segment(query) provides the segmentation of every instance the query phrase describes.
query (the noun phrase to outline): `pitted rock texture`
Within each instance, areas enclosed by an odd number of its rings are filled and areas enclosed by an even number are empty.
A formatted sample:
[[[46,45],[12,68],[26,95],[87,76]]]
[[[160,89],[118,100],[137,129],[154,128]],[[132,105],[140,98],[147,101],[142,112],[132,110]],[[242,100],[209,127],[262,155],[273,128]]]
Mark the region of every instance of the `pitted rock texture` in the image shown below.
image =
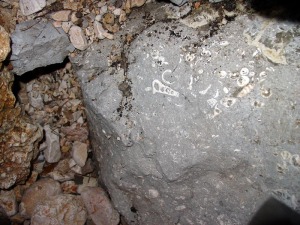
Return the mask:
[[[299,74],[299,66],[300,58],[295,47],[299,45],[299,27],[295,24],[285,21],[272,21],[256,16],[238,16],[235,20],[221,29],[219,33],[207,38],[204,34],[204,28],[193,29],[174,21],[156,23],[138,34],[128,49],[120,47],[120,59],[115,63],[116,67],[108,69],[104,60],[112,48],[117,55],[118,45],[108,41],[92,45],[84,54],[73,61],[77,67],[77,75],[81,79],[90,127],[93,149],[99,164],[102,182],[106,185],[114,205],[129,224],[145,224],[149,225],[162,224],[247,224],[259,205],[271,195],[279,199],[297,211],[300,210],[299,182],[294,178],[298,176],[300,166],[299,154],[300,136],[299,115],[300,111]]]
[[[21,112],[21,108],[15,105],[15,98],[12,92],[13,76],[9,71],[5,70],[0,73],[0,156],[0,189],[7,189],[17,183],[23,182],[27,179],[30,172],[31,161],[38,155],[38,144],[42,137],[43,136],[42,129],[39,125],[33,123],[25,116]]]

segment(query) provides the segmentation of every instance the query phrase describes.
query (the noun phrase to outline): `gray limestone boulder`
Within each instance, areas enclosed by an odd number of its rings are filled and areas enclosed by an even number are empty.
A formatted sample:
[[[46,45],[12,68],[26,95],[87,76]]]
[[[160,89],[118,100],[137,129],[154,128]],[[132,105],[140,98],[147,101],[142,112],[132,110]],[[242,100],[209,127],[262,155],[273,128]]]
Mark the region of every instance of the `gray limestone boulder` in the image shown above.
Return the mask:
[[[67,56],[69,52],[74,50],[73,44],[72,46],[67,35],[62,28],[55,28],[51,22],[45,22],[37,20],[30,20],[17,25],[15,31],[11,34],[12,44],[12,54],[10,59],[12,63],[14,68],[13,72],[17,74],[17,75],[21,75],[36,68],[42,67],[63,62]]]
[[[78,57],[72,60],[77,69],[77,74],[81,81],[90,127],[92,143],[96,157],[99,163],[99,174],[111,197],[115,207],[129,224],[157,225],[186,224],[246,224],[261,204],[270,196],[274,196],[296,210],[300,210],[299,174],[300,166],[300,114],[299,37],[299,25],[284,21],[269,20],[256,16],[249,17],[244,15],[227,24],[216,34],[210,37],[205,33],[204,28],[191,28],[180,21],[167,21],[157,22],[147,28],[137,32],[134,40],[128,48],[108,40],[93,45]],[[134,33],[134,26],[125,28]]]

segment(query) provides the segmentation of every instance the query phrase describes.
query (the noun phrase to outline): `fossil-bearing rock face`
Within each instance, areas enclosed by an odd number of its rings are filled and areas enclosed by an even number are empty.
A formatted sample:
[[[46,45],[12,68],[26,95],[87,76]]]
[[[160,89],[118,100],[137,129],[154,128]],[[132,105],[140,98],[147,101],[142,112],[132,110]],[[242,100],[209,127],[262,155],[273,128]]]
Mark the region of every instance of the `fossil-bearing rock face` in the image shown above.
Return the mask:
[[[43,135],[42,128],[37,125],[32,123],[27,117],[22,114],[20,107],[15,105],[15,98],[12,92],[13,76],[10,72],[5,70],[0,72],[0,156],[0,189],[5,189],[9,188],[15,184],[26,180],[30,172],[31,160],[36,157],[38,152],[37,144],[41,139]]]
[[[204,27],[195,29],[195,20],[157,22],[144,30],[134,33],[135,25],[125,28],[136,35],[129,47],[107,41],[94,44],[79,57],[73,61],[77,68],[77,74],[81,81],[90,125],[92,142],[100,169],[100,177],[107,188],[115,206],[129,224],[246,224],[262,202],[271,195],[278,198],[294,209],[299,210],[299,183],[295,177],[299,175],[300,163],[299,149],[300,131],[299,119],[300,107],[299,55],[296,50],[299,45],[299,27],[295,24],[283,21],[272,21],[256,16],[239,16],[212,36],[206,35]],[[138,16],[134,16],[135,23],[142,23]],[[107,57],[114,68],[107,68]]]

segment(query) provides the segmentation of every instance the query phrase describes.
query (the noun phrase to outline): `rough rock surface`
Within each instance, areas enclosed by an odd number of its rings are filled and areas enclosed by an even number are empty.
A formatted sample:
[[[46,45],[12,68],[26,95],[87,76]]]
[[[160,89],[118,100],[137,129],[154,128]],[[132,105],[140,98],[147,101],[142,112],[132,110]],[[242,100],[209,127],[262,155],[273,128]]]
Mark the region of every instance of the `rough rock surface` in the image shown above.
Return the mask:
[[[51,22],[44,22],[37,20],[30,20],[17,25],[15,31],[11,34],[12,44],[12,53],[11,60],[14,68],[13,72],[17,74],[17,75],[21,75],[36,68],[63,62],[69,52],[74,50],[74,48],[70,42],[68,37],[62,28],[55,28]]]
[[[0,73],[0,156],[0,189],[8,189],[13,185],[20,182],[25,181],[28,177],[30,171],[31,161],[38,155],[38,144],[42,137],[42,128],[38,125],[34,124],[26,117],[22,115],[20,106],[15,106],[15,98],[12,92],[13,76],[9,71],[5,70]]]
[[[0,63],[5,60],[7,56],[11,49],[10,48],[10,39],[9,35],[6,31],[1,25],[0,27]]]
[[[194,29],[176,21],[158,22],[143,31],[134,33],[135,28],[128,23],[127,29],[136,36],[129,49],[107,40],[90,46],[80,57],[73,60],[78,69],[77,73],[81,81],[85,100],[94,152],[99,162],[102,182],[106,185],[115,206],[129,224],[246,224],[262,202],[271,194],[295,209],[300,210],[300,198],[298,177],[300,166],[299,148],[300,133],[299,52],[299,27],[290,22],[267,19],[256,16],[240,16],[210,37],[205,31],[205,27]],[[107,56],[114,68],[107,69]],[[137,16],[133,18],[136,23],[142,23]]]
[[[118,212],[114,209],[110,201],[105,192],[102,188],[98,187],[86,187],[82,189],[81,195],[84,203],[88,211],[90,216],[95,224],[98,225],[118,225],[119,223],[119,216]]]
[[[33,214],[33,212],[36,207],[39,203],[44,202],[48,198],[61,194],[62,191],[59,182],[49,178],[45,178],[38,181],[34,183],[27,189],[22,198],[22,200],[20,206],[20,213],[26,218],[30,218]]]
[[[65,195],[61,194],[61,195],[52,196],[47,200],[42,202],[38,205],[35,208],[33,215],[31,219],[31,225],[38,225],[42,224],[47,225],[61,224],[68,225],[84,225],[87,219],[87,215],[85,207],[80,196],[71,195],[66,193]]]

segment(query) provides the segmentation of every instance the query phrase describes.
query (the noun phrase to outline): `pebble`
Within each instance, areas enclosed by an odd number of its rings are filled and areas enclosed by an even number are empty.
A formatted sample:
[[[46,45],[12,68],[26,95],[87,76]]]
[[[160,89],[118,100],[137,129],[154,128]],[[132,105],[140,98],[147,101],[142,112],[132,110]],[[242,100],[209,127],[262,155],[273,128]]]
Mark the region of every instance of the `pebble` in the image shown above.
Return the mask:
[[[62,22],[62,26],[61,26],[63,30],[67,33],[68,33],[70,29],[73,24],[71,21],[67,21],[69,22]]]
[[[97,21],[94,21],[94,29],[96,37],[100,39],[104,39],[105,38],[104,33],[107,33],[106,29],[105,31],[101,23]]]
[[[39,11],[43,9],[46,5],[46,0],[20,0],[20,8],[23,15],[27,16]]]
[[[32,90],[34,91],[30,91],[28,94],[29,101],[31,105],[32,106],[37,109],[42,109],[44,106],[44,104],[42,96],[38,91]]]
[[[114,14],[110,13],[107,13],[103,15],[102,23],[103,22],[105,24],[109,24],[113,25],[115,20],[114,18]]]
[[[51,177],[55,180],[58,181],[62,182],[67,181],[74,179],[74,175],[75,175],[73,171],[71,171],[69,164],[69,159],[64,159],[60,161],[59,161],[57,165],[53,170],[53,171],[48,174]]]
[[[56,12],[51,15],[52,19],[56,21],[66,22],[69,21],[71,12],[71,10],[62,10],[57,12]]]
[[[59,140],[60,140],[57,129],[53,130],[51,129],[49,125],[45,125],[44,128],[46,140],[47,147],[44,151],[44,155],[47,162],[50,163],[55,163],[59,161],[61,157],[60,143]]]
[[[83,203],[81,197],[79,196],[68,194],[59,194],[61,195],[52,196],[47,200],[41,201],[39,205],[35,209],[32,216],[31,221],[31,225],[56,225],[60,224],[67,225],[84,225],[86,221],[87,217],[87,213]]]
[[[98,187],[86,187],[82,190],[81,194],[82,198],[90,217],[91,217],[95,225],[117,225],[119,222],[119,216],[118,212],[114,209],[110,201],[105,192],[102,188]]]
[[[15,193],[14,190],[6,191],[2,190],[0,193],[0,207],[2,207],[8,216],[12,216],[16,214],[17,212],[18,206]]]
[[[85,164],[87,159],[88,153],[88,147],[86,143],[78,142],[80,141],[75,141],[73,144],[72,149],[72,153],[71,153],[73,158],[77,165],[80,165],[78,166],[83,167]]]
[[[61,194],[62,191],[59,182],[56,181],[50,178],[47,178],[39,180],[31,185],[25,192],[22,198],[22,200],[20,204],[20,213],[26,218],[30,218],[33,214],[34,208],[35,210],[36,205],[45,200],[46,198],[60,194]]]
[[[10,39],[9,35],[6,31],[1,25],[0,27],[0,47],[1,45],[0,50],[0,63],[5,60],[11,49],[10,46]]]
[[[84,50],[88,47],[87,40],[82,29],[78,26],[72,26],[69,31],[70,39],[70,40],[74,47],[80,50]]]

